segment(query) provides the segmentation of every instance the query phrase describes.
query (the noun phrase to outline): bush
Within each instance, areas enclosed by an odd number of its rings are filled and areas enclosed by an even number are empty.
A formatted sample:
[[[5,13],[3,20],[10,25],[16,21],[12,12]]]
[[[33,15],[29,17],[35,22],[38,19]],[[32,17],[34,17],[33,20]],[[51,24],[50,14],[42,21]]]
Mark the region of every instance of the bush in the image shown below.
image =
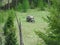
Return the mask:
[[[18,45],[17,42],[16,31],[15,33],[16,29],[14,27],[14,18],[15,12],[12,10],[10,10],[8,11],[9,15],[7,21],[4,26],[4,27],[3,31],[4,29],[5,40],[5,42],[6,40],[5,45]]]
[[[15,12],[12,8],[11,10],[5,10],[7,11],[0,10],[0,24],[6,22],[7,19],[9,15],[11,15],[9,16],[15,17]],[[12,15],[13,15],[14,16],[12,16]]]
[[[16,30],[17,29],[14,28],[10,29],[10,31],[7,35],[5,39],[6,41],[5,45],[18,45],[17,40],[16,34]]]
[[[29,8],[29,4],[28,0],[23,0],[23,6],[22,4],[23,8],[23,12],[26,12]]]
[[[0,11],[0,24],[5,22],[7,18],[8,17],[7,12],[3,11]]]
[[[38,7],[40,10],[44,10],[44,6],[45,8],[43,1],[44,0],[38,0]]]
[[[59,4],[60,6],[59,0],[53,0],[55,1],[53,5],[53,8],[50,10],[51,14],[50,16],[47,16],[48,22],[48,27],[49,25],[48,30],[47,34],[41,33],[43,32],[38,32],[37,35],[43,39],[47,45],[60,45],[60,9]],[[58,7],[55,7],[56,6]]]
[[[8,15],[9,15],[5,24],[3,30],[4,30],[4,34],[7,34],[7,30],[15,25],[14,24],[13,21],[14,23],[15,12],[12,10],[8,10]]]
[[[22,11],[23,7],[22,9],[22,5],[23,4],[19,3],[16,10],[18,11]]]

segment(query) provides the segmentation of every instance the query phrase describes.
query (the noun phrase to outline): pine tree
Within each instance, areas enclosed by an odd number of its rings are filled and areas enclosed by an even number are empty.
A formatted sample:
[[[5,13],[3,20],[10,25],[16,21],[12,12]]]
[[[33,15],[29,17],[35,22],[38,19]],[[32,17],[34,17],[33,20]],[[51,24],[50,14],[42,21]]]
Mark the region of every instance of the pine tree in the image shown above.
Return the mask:
[[[23,12],[26,12],[29,8],[29,1],[27,0],[23,0],[23,6],[22,4],[23,8]]]
[[[9,35],[8,33],[5,39],[6,41],[5,45],[19,45],[17,43],[17,39],[15,29],[13,28],[9,30],[12,32],[9,32]]]
[[[43,0],[38,0],[38,7],[40,10],[44,10],[44,5]]]
[[[14,27],[14,23],[13,23],[14,22],[14,15],[15,15],[15,12],[13,10],[9,10],[8,13],[9,14],[7,21],[6,22],[3,29],[4,30],[4,35],[6,35],[7,33],[9,33],[9,30],[11,27]],[[12,14],[12,15],[11,15]],[[13,15],[13,16],[12,16]]]
[[[6,40],[5,45],[18,45],[17,42],[16,31],[15,33],[16,29],[14,27],[14,16],[13,18],[14,14],[13,11],[9,11],[9,16],[6,23],[5,24],[4,28],[5,40],[5,42]],[[11,14],[12,14],[12,15],[11,16]]]
[[[41,32],[37,33],[39,37],[40,37],[44,40],[47,45],[60,45],[60,6],[58,5],[60,5],[59,1],[60,2],[59,0],[53,0],[53,6],[51,12],[50,10],[51,14],[50,16],[47,16],[48,20],[48,27],[49,25],[47,32],[47,34],[45,34]],[[56,8],[56,6],[57,6],[57,7]]]
[[[33,0],[34,4],[34,7],[37,7],[38,1],[39,0]]]

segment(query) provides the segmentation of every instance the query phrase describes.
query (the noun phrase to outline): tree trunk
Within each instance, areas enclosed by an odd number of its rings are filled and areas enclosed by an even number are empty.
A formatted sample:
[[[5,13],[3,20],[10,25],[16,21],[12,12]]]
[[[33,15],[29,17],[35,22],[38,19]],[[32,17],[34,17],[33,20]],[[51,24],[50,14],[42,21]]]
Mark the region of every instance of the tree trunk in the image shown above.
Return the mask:
[[[8,0],[8,9],[10,9],[10,1]]]
[[[50,9],[51,2],[50,4],[50,0],[48,0],[48,6]]]
[[[24,45],[22,35],[21,23],[22,22],[19,23],[17,16],[18,15],[14,15],[16,16],[16,18],[18,25],[19,31],[20,41],[20,45]]]

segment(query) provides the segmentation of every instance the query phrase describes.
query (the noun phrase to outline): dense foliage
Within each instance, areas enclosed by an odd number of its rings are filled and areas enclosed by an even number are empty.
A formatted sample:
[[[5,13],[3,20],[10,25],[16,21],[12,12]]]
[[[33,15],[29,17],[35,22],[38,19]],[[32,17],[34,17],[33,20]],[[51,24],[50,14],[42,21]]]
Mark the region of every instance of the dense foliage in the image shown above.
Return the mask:
[[[53,6],[50,10],[51,13],[50,16],[47,16],[48,21],[48,25],[49,27],[46,33],[48,34],[45,34],[41,32],[36,32],[38,35],[40,37],[44,40],[47,45],[60,45],[60,38],[59,40],[60,36],[60,12],[59,14],[60,10],[60,6],[58,5],[60,5],[59,0],[53,0]]]
[[[14,28],[14,15],[16,14],[14,12],[13,10],[11,10],[9,11],[9,15],[7,20],[4,26],[4,29],[3,29],[4,30],[4,35],[5,35],[5,45],[19,45],[17,44],[16,29]],[[13,14],[11,15],[11,14]],[[13,16],[12,15],[13,15]]]
[[[38,0],[38,7],[41,9],[39,10],[44,10],[44,5],[43,0]]]
[[[50,13],[50,15],[47,16],[47,23],[48,23],[48,27],[47,28],[48,28],[48,30],[46,30],[46,34],[39,31],[39,32],[36,32],[36,33],[39,36],[39,38],[42,38],[44,40],[47,45],[60,45],[60,0],[19,0],[17,1],[17,0],[12,0],[12,3],[5,5],[5,6],[1,6],[2,5],[2,3],[0,3],[0,8],[2,9],[3,8],[5,9],[7,7],[7,8],[11,8],[12,9],[12,8],[18,10],[18,11],[23,11],[23,12],[26,12],[28,9],[34,9],[34,8],[38,8],[39,10],[44,10],[45,8],[48,8],[49,11]],[[15,31],[16,31],[15,27],[14,27],[14,17],[16,17],[14,16],[15,15],[15,12],[12,10],[7,11],[7,13],[4,13],[3,11],[0,11],[0,23],[2,23],[5,22],[4,28],[3,27],[4,35],[5,35],[5,40],[6,42],[5,42],[5,45],[19,45],[17,44],[17,37],[16,37],[16,32]],[[8,7],[9,5],[10,7]],[[13,7],[11,8],[11,7]],[[7,17],[9,17],[7,18]],[[49,8],[48,7],[49,7]],[[6,16],[6,17],[5,17]],[[5,17],[5,18],[4,17]],[[7,20],[6,20],[7,19]]]
[[[5,8],[4,9],[8,8],[7,9],[10,7],[10,9],[13,8],[17,10],[19,9],[20,11],[22,8],[23,12],[27,11],[27,10],[32,8],[33,9],[38,7],[40,10],[44,10],[45,6],[49,4],[51,2],[48,0],[12,0],[12,2],[7,4],[5,4],[5,5],[0,7],[1,9]],[[17,9],[15,8],[18,7]],[[8,1],[9,1],[10,0],[8,0]]]
[[[28,0],[23,0],[23,5],[22,3],[23,8],[23,12],[26,12],[29,8],[29,4]]]

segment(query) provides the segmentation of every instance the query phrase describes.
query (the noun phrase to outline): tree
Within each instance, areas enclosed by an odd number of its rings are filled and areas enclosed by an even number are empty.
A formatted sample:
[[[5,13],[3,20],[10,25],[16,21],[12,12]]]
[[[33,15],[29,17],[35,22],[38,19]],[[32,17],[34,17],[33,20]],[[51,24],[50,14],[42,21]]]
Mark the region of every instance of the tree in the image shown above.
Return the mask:
[[[38,0],[38,7],[40,10],[44,10],[44,5],[43,0]]]
[[[6,42],[5,45],[19,45],[17,43],[17,39],[15,29],[14,28],[10,29],[12,31],[8,33],[10,34],[7,34],[6,39],[5,37]]]
[[[2,0],[0,0],[0,6],[2,6]]]
[[[8,9],[10,9],[10,1],[8,0]]]
[[[16,29],[14,27],[14,18],[15,12],[14,14],[13,10],[11,11],[10,9],[9,14],[9,16],[6,23],[5,22],[4,30],[5,40],[5,42],[6,40],[5,45],[18,45],[17,41],[16,32],[15,33]],[[12,15],[11,16],[11,14],[12,14]]]
[[[50,12],[51,12],[51,15],[49,16],[47,16],[48,21],[48,25],[49,27],[47,33],[48,34],[45,34],[41,32],[38,33],[37,31],[38,36],[42,38],[45,42],[47,45],[60,45],[60,5],[59,7],[60,3],[59,4],[60,1],[58,0],[53,0],[53,6]]]
[[[23,12],[26,12],[29,8],[29,1],[27,0],[23,0],[23,5],[22,3],[23,8]]]

